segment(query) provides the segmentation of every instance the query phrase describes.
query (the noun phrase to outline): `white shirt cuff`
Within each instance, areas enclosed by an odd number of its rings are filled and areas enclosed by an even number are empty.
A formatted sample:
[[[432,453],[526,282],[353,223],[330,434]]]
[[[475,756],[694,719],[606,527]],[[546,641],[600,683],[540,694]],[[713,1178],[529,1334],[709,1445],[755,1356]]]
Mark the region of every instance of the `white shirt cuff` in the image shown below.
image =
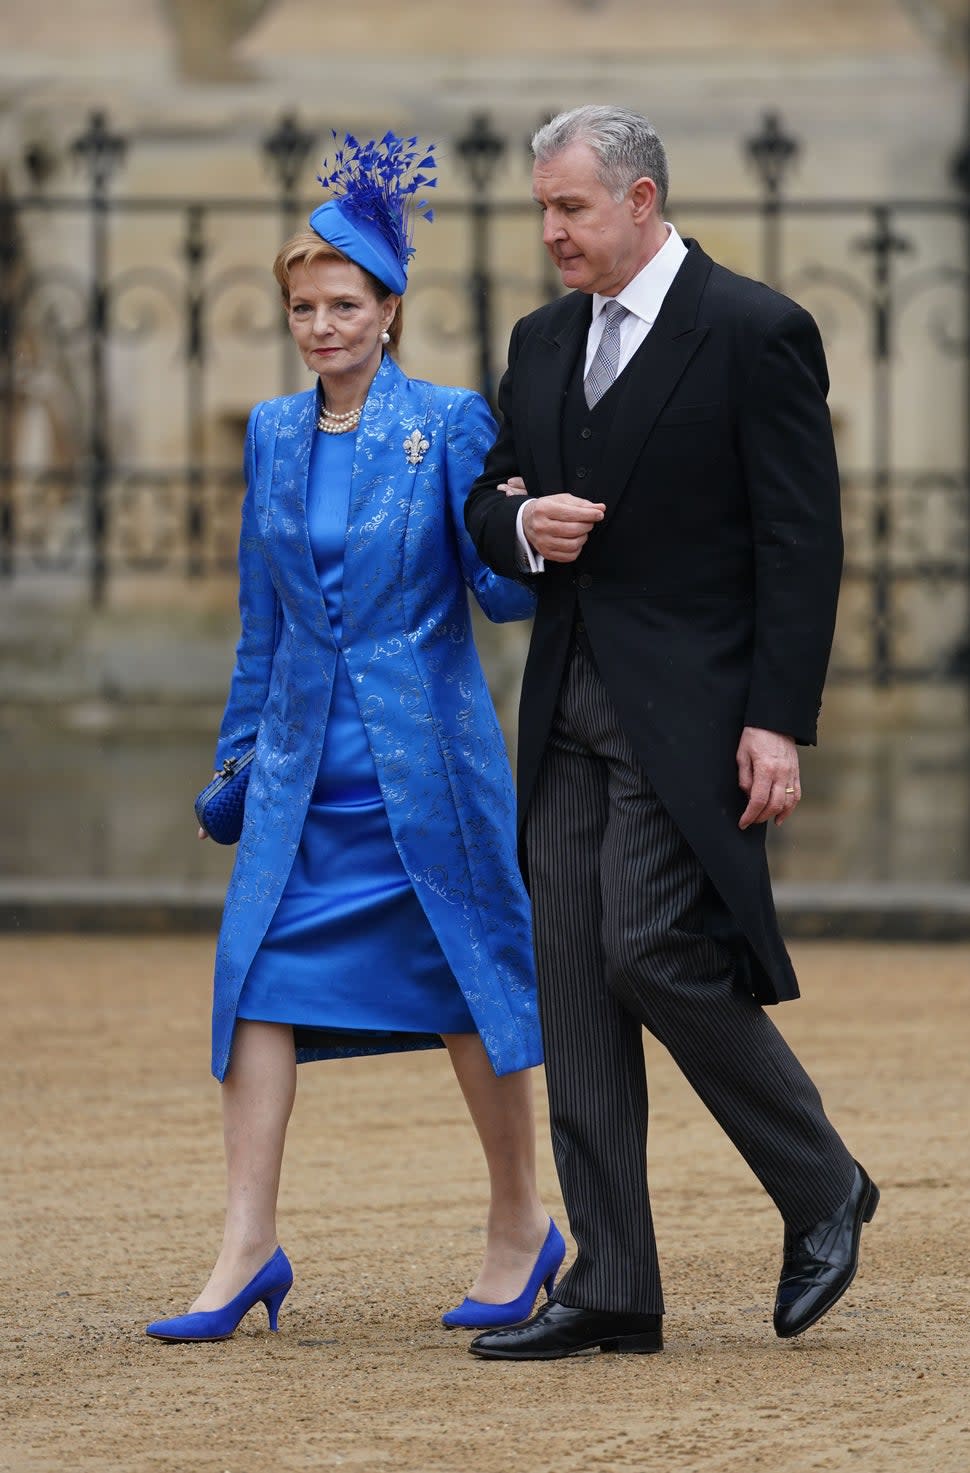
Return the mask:
[[[516,525],[517,549],[517,562],[521,571],[537,574],[544,571],[544,558],[533,549],[526,538],[523,528],[523,516],[527,499],[523,497],[517,514]]]

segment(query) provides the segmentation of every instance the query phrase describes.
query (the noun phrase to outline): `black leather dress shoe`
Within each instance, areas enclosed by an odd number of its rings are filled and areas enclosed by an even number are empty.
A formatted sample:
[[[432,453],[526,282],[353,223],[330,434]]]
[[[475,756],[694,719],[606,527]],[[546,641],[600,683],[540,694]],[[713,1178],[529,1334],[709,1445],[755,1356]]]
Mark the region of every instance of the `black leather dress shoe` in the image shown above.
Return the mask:
[[[549,1300],[531,1320],[517,1327],[487,1332],[476,1337],[469,1345],[470,1353],[481,1357],[512,1360],[555,1359],[598,1349],[603,1352],[634,1353],[654,1353],[663,1350],[662,1316],[658,1314],[633,1314],[599,1311],[573,1307]]]
[[[857,1162],[855,1179],[848,1197],[832,1216],[797,1234],[786,1228],[783,1265],[774,1308],[774,1327],[778,1337],[791,1338],[815,1324],[842,1296],[856,1274],[862,1225],[873,1219],[881,1193]]]

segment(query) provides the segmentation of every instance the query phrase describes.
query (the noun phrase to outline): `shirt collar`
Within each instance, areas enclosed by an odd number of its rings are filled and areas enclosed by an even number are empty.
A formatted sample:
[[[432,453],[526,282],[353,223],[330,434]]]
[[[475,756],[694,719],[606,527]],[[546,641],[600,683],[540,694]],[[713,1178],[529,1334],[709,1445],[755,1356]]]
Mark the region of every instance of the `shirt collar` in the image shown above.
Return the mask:
[[[593,321],[597,320],[607,302],[616,300],[649,326],[655,321],[665,296],[687,253],[687,247],[673,226],[666,222],[667,238],[664,244],[614,299],[593,293]]]

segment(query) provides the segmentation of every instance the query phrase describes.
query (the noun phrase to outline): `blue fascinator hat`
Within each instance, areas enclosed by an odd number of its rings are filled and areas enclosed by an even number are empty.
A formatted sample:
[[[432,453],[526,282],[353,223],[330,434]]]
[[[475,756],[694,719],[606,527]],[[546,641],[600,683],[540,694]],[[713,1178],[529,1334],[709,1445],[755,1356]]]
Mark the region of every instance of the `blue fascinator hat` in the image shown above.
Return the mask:
[[[335,153],[332,170],[328,158],[318,180],[333,196],[310,214],[309,225],[320,237],[375,277],[397,296],[405,293],[408,265],[415,251],[412,242],[414,220],[418,215],[430,221],[434,215],[426,200],[417,198],[419,190],[435,188],[436,180],[423,171],[437,168],[433,147],[423,148],[416,137],[403,139],[388,131],[381,140],[362,143],[349,134]]]

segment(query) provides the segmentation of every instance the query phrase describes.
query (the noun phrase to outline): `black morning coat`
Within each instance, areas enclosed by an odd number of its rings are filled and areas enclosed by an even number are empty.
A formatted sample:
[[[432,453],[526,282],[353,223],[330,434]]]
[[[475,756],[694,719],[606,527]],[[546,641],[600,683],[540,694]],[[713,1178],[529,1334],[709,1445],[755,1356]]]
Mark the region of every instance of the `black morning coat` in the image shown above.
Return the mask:
[[[736,947],[741,978],[759,1000],[772,1003],[799,995],[794,972],[778,929],[765,854],[765,825],[737,828],[746,800],[739,788],[735,753],[745,724],[788,734],[813,745],[836,614],[842,551],[838,473],[826,397],[828,378],[820,336],[812,317],[788,298],[714,263],[693,241],[643,345],[618,380],[612,430],[597,480],[584,494],[608,508],[574,564],[549,564],[531,580],[539,599],[522,689],[518,738],[518,797],[521,835],[577,619],[583,620],[598,668],[627,734],[662,801],[701,862],[727,910],[712,906],[710,927]],[[499,396],[503,427],[464,509],[466,524],[485,562],[502,574],[517,576],[515,520],[521,501],[496,489],[499,483],[519,473],[532,496],[563,491],[560,412],[591,321],[591,297],[577,291],[542,307],[516,324]]]

